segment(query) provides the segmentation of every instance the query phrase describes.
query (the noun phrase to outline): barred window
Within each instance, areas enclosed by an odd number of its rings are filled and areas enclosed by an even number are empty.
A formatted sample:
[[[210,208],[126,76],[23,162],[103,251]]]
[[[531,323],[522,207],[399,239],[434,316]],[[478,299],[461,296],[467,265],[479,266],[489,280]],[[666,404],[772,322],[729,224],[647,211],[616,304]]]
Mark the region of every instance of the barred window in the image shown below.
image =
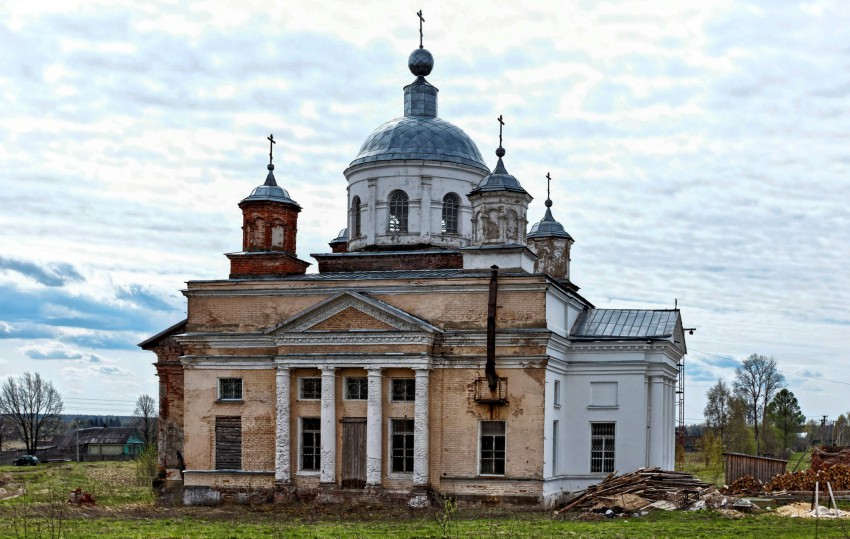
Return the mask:
[[[505,421],[482,421],[480,424],[480,473],[486,475],[505,475],[505,470],[506,452]]]
[[[301,418],[301,470],[310,471],[320,470],[321,464],[321,427],[320,418],[307,418]]]
[[[242,378],[219,378],[219,400],[242,400]]]
[[[322,393],[322,389],[321,378],[301,378],[300,393],[300,399],[305,400],[317,400],[321,399]]]
[[[591,423],[591,472],[600,472],[609,473],[614,471],[615,427],[615,423]]]
[[[364,400],[368,398],[368,382],[366,377],[350,377],[346,379],[346,393],[345,398],[352,400]]]
[[[394,232],[407,233],[408,229],[408,204],[409,200],[407,195],[404,191],[396,190],[391,193],[389,197],[389,205],[388,232]]]
[[[394,379],[391,381],[392,399],[393,402],[411,402],[415,401],[415,379]]]
[[[414,450],[414,420],[410,419],[391,419],[391,471],[395,472],[408,473],[413,472]]]
[[[450,193],[444,196],[442,204],[442,217],[441,230],[445,233],[458,233],[458,215],[460,204],[460,198],[455,193]]]
[[[355,196],[352,202],[352,217],[353,223],[352,227],[353,231],[351,238],[355,238],[360,237],[361,233],[361,202],[359,197]]]

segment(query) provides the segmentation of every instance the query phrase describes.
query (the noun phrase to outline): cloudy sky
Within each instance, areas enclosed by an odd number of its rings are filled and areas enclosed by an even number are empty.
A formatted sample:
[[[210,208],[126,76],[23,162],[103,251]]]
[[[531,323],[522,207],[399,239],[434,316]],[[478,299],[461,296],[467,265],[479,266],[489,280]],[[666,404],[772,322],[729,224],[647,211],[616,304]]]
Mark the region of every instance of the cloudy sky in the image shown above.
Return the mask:
[[[730,381],[739,362],[754,352],[776,357],[807,417],[848,412],[850,319],[850,219],[848,213],[850,158],[850,12],[843,1],[580,1],[549,3],[487,2],[172,2],[86,1],[40,2],[9,0],[0,9],[0,376],[38,370],[56,384],[70,413],[130,413],[140,393],[157,394],[152,355],[134,344],[185,317],[184,281],[227,277],[226,253],[241,249],[239,200],[265,179],[268,133],[276,135],[276,178],[302,206],[298,255],[329,251],[327,244],[345,224],[346,184],[342,173],[372,128],[402,113],[402,87],[412,80],[405,59],[418,44],[418,8],[425,11],[425,44],[437,61],[429,80],[440,89],[440,116],[464,128],[493,167],[500,113],[505,117],[506,166],[536,198],[528,209],[532,222],[542,217],[546,171],[553,175],[554,214],[574,237],[572,278],[598,307],[681,308],[686,325],[698,328],[689,339],[685,416],[689,422],[701,421],[705,390],[720,377]]]

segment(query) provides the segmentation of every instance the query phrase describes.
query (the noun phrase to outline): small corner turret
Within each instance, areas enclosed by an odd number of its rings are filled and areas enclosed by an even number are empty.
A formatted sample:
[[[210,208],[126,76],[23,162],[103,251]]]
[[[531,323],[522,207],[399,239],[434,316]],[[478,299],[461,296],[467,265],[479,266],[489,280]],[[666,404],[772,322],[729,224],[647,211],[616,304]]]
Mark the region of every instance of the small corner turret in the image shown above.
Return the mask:
[[[550,195],[550,188],[551,176],[547,171],[547,198],[545,202],[546,210],[543,218],[533,225],[527,236],[527,246],[538,257],[534,269],[535,273],[544,273],[557,280],[569,283],[570,277],[570,250],[574,240],[559,222],[554,219],[551,210],[553,204]]]
[[[297,220],[301,207],[289,197],[289,193],[277,184],[274,174],[273,153],[274,138],[272,134],[268,138],[270,147],[268,170],[268,174],[264,183],[253,190],[251,194],[238,204],[243,213],[243,241],[242,252],[226,254],[231,262],[230,279],[248,278],[273,278],[296,274],[304,274],[310,264],[297,258],[296,251]]]

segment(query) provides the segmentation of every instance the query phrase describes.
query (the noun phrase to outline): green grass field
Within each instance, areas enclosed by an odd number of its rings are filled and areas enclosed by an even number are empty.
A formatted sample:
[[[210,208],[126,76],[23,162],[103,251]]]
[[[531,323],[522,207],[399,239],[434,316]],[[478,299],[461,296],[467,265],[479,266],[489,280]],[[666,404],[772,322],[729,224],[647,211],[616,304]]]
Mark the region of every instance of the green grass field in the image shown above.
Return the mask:
[[[506,509],[459,510],[453,513],[433,509],[413,511],[405,507],[339,504],[335,505],[306,504],[248,506],[226,506],[214,508],[160,507],[146,488],[135,484],[133,463],[63,463],[41,465],[31,468],[0,467],[0,497],[20,494],[0,501],[0,537],[55,538],[155,538],[159,539],[206,538],[434,538],[447,537],[480,538],[566,537],[611,538],[772,538],[850,537],[850,521],[792,519],[767,513],[736,518],[713,512],[654,512],[644,517],[595,521],[580,520],[573,515],[554,517],[552,512],[513,511]],[[78,507],[65,502],[69,492],[78,487],[92,493],[97,501],[95,507]]]

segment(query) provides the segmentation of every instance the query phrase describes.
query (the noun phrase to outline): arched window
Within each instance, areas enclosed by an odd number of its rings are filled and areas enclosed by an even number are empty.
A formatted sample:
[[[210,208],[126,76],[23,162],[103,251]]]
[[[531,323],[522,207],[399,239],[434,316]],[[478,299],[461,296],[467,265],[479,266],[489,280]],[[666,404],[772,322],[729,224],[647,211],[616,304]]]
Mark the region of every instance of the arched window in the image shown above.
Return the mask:
[[[408,231],[408,196],[404,191],[396,190],[391,193],[389,197],[389,205],[388,228],[388,232],[405,233]]]
[[[359,197],[355,196],[352,202],[352,214],[353,212],[352,221],[352,225],[353,233],[350,237],[353,239],[361,236],[361,202]]]
[[[459,196],[453,193],[449,193],[444,196],[442,204],[442,218],[441,229],[443,233],[458,233],[458,215],[460,204],[460,200]]]

